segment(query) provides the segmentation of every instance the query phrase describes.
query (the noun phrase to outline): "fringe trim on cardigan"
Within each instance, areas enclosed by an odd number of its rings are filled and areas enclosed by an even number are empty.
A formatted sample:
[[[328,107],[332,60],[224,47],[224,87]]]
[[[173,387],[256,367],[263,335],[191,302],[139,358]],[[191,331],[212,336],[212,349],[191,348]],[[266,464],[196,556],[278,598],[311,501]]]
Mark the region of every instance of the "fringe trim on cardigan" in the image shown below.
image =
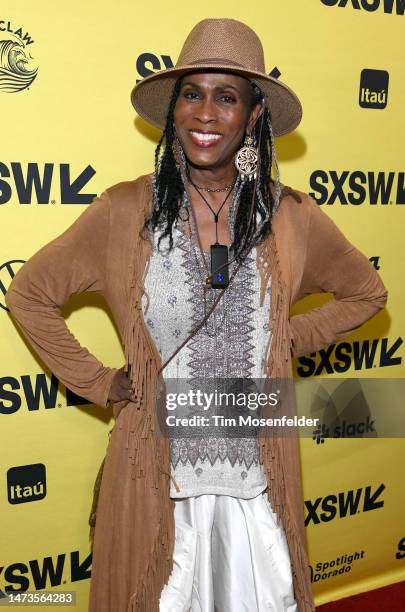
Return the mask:
[[[174,520],[174,502],[170,500],[168,482],[165,478],[167,472],[162,465],[169,454],[168,440],[153,433],[154,417],[152,413],[154,406],[154,380],[156,376],[156,369],[150,360],[146,369],[145,392],[145,402],[142,408],[142,426],[136,419],[136,410],[133,411],[135,424],[130,425],[126,448],[130,460],[134,468],[131,478],[144,478],[146,489],[153,489],[152,495],[157,496],[157,504],[161,511],[157,529],[155,534],[151,540],[149,552],[145,557],[148,561],[144,572],[138,579],[134,590],[128,602],[127,612],[159,612],[159,602],[161,593],[164,586],[168,581],[173,568],[173,554],[175,529]],[[146,457],[155,456],[157,461],[152,465],[146,462]],[[149,445],[149,452],[145,452]]]
[[[128,602],[127,612],[159,612],[159,603],[161,592],[172,573],[175,530],[174,519],[174,502],[170,500],[169,487],[170,472],[168,439],[155,433],[155,410],[157,374],[160,366],[160,356],[144,324],[141,302],[144,280],[148,270],[151,252],[150,242],[139,240],[134,249],[130,272],[131,276],[130,292],[124,337],[125,369],[131,381],[133,393],[137,396],[131,408],[126,447],[128,457],[133,467],[131,479],[141,478],[145,479],[145,489],[152,488],[153,494],[160,498],[158,502],[161,512],[157,529],[150,543],[151,547],[147,556],[148,562],[143,575],[139,576],[134,590]],[[137,269],[146,256],[146,265],[142,275],[142,283],[139,282],[140,275]],[[151,456],[157,457],[152,466],[146,459]]]
[[[299,612],[315,612],[314,606],[308,578],[304,573],[309,572],[307,556],[303,550],[297,526],[290,517],[286,507],[284,461],[284,449],[283,438],[279,436],[272,429],[272,435],[260,436],[259,447],[260,459],[263,464],[268,484],[268,498],[276,514],[278,526],[281,521],[285,531],[290,553],[295,597],[298,604]],[[292,374],[288,370],[288,364],[291,357],[292,336],[288,328],[289,305],[287,299],[286,289],[283,282],[275,238],[273,233],[257,248],[257,261],[261,283],[261,303],[262,305],[268,282],[271,274],[270,328],[271,336],[266,353],[266,365],[265,372],[269,378],[276,379],[291,378]],[[297,202],[302,200],[298,194],[289,188],[284,188],[285,195],[295,193]],[[274,354],[281,355],[280,361],[274,359]]]
[[[133,392],[136,396],[132,422],[129,428],[126,446],[128,457],[133,466],[131,478],[144,478],[146,487],[151,487],[161,499],[162,512],[155,535],[152,539],[148,562],[144,574],[140,577],[128,603],[127,612],[159,612],[160,595],[172,572],[175,525],[173,516],[174,504],[169,495],[169,481],[162,487],[162,476],[170,478],[168,440],[154,435],[155,382],[160,364],[160,357],[148,332],[144,327],[140,302],[151,253],[151,245],[143,241],[136,241],[130,268],[131,283],[124,335],[125,369],[131,380]],[[294,590],[300,612],[315,612],[309,578],[308,560],[300,540],[298,527],[287,511],[286,507],[283,439],[274,435],[260,438],[259,451],[268,482],[268,498],[276,514],[278,524],[282,521],[288,543],[291,559]],[[272,278],[270,324],[271,337],[266,352],[266,375],[274,379],[292,377],[288,364],[291,357],[292,337],[288,327],[289,307],[283,282],[274,234],[271,234],[257,249],[257,264],[261,282],[260,301],[262,306],[270,275]],[[144,464],[147,456],[146,448],[151,445],[157,460],[154,466]],[[298,202],[302,201],[299,194],[289,187],[283,186],[281,198],[288,194]],[[140,284],[138,268],[142,260],[141,249],[146,249],[146,266]],[[278,361],[274,359],[275,352],[283,357]],[[139,410],[142,414],[140,427]],[[93,504],[92,513],[97,508]],[[148,182],[147,188],[152,189]]]
[[[139,423],[139,413],[135,407],[129,416],[132,417],[128,430],[127,444],[125,448],[128,452],[128,457],[133,467],[130,477],[144,479],[146,489],[153,489],[152,495],[158,496],[157,505],[161,511],[157,530],[150,543],[150,549],[146,557],[148,561],[145,571],[138,579],[136,586],[128,602],[127,612],[159,612],[159,603],[161,591],[169,579],[173,566],[173,554],[175,529],[173,507],[175,503],[170,500],[168,482],[165,478],[170,468],[164,467],[165,459],[169,456],[168,439],[154,435],[155,380],[157,375],[157,369],[152,360],[148,360],[142,390],[144,400],[141,409],[141,423]],[[149,456],[156,457],[156,461],[152,464],[146,461]],[[133,345],[139,347],[139,343]],[[135,353],[132,357],[137,358]]]

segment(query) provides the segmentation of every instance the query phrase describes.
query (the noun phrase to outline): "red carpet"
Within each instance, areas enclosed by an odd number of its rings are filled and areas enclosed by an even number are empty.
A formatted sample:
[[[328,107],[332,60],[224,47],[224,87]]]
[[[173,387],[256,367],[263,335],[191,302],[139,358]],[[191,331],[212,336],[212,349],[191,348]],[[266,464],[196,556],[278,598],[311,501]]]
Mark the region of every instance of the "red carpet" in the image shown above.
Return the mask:
[[[317,607],[317,612],[405,612],[405,581],[374,590],[361,594],[336,601]]]

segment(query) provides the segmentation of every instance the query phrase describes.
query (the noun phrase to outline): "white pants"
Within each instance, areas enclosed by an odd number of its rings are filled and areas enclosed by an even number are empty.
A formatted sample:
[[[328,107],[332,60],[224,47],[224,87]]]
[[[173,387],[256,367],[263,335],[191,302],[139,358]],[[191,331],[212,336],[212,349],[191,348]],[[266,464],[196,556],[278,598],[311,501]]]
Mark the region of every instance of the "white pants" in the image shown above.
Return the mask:
[[[276,517],[265,492],[252,499],[247,500],[223,495],[203,495],[175,501],[175,542],[173,560],[173,571],[161,595],[159,612],[297,612],[297,605],[294,598],[289,552],[285,534],[281,526],[276,526]]]

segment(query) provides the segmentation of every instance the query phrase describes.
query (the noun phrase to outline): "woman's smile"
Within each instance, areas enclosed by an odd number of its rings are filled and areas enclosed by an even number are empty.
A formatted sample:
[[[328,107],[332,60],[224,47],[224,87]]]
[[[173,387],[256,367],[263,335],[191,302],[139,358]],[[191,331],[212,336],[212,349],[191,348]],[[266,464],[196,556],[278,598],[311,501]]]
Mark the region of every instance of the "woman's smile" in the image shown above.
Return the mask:
[[[184,151],[189,164],[194,167],[202,169],[227,168],[230,175],[234,173],[233,162],[235,154],[242,142],[249,123],[253,124],[260,108],[253,110],[251,103],[252,98],[251,87],[247,79],[237,75],[222,73],[200,73],[196,72],[184,76],[181,83],[181,88],[174,112],[175,131]]]
[[[215,145],[223,138],[223,134],[217,133],[219,132],[209,131],[193,130],[189,130],[189,135],[190,133],[191,140],[196,146],[204,148],[211,147]]]

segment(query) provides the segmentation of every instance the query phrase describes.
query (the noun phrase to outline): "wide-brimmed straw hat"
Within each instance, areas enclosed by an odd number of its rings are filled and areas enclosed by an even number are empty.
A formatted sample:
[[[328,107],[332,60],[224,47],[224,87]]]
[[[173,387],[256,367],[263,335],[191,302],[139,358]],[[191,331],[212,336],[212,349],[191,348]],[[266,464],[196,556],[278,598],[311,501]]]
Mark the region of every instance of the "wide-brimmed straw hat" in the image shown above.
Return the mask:
[[[287,134],[296,128],[302,118],[302,106],[296,94],[286,85],[277,79],[268,75],[265,70],[263,47],[256,33],[247,25],[237,20],[225,18],[211,18],[198,22],[187,37],[175,66],[155,73],[143,79],[131,91],[131,101],[138,114],[151,124],[161,129],[165,128],[167,114],[171,97],[176,80],[185,73],[207,69],[221,69],[247,78],[254,82],[261,90],[271,114],[273,131],[276,136]]]

